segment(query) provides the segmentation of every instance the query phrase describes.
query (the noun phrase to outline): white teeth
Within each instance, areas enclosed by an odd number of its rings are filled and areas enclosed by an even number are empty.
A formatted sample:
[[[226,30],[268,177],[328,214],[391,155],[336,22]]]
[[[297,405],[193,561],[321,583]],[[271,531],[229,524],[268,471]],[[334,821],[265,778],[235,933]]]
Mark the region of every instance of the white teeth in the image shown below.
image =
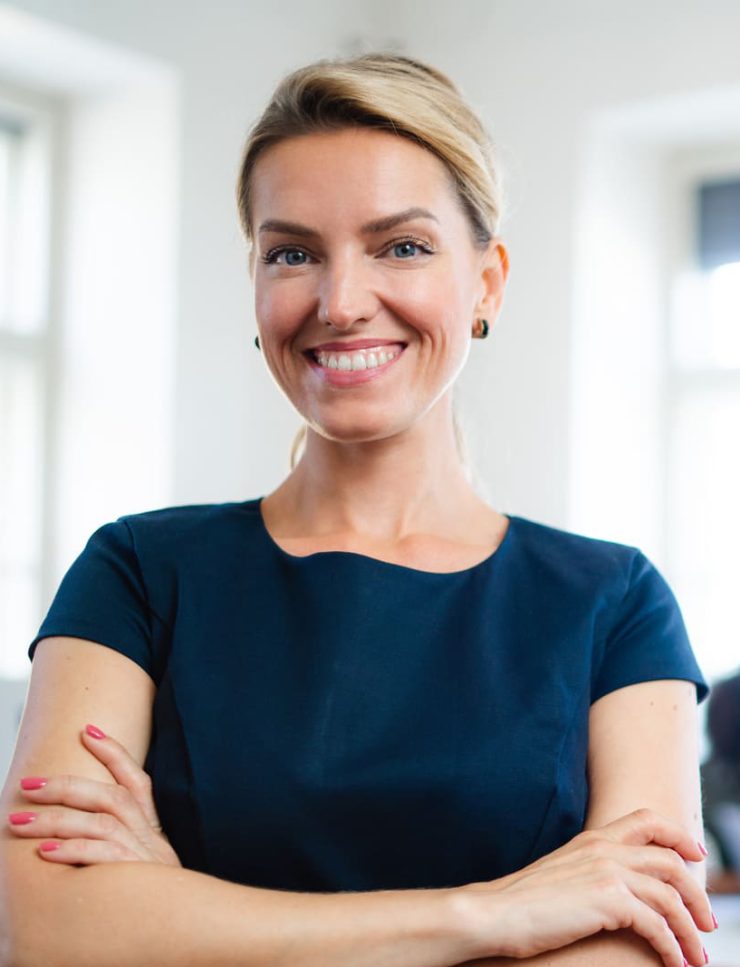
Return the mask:
[[[373,368],[382,365],[400,354],[402,348],[396,347],[375,347],[364,350],[358,350],[350,355],[318,351],[316,357],[321,366],[342,371],[355,371]]]

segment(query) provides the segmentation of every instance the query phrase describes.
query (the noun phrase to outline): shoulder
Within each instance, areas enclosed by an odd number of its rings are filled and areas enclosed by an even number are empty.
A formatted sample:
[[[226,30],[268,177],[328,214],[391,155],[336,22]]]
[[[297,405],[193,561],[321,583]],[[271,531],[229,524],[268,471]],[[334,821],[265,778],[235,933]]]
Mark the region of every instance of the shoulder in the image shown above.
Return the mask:
[[[143,531],[190,529],[217,524],[223,521],[232,520],[248,512],[256,502],[249,500],[240,502],[203,503],[168,506],[135,513],[125,514],[117,518],[117,521],[124,522],[134,530]]]
[[[541,583],[551,584],[559,590],[588,593],[598,589],[620,597],[625,594],[636,571],[653,567],[640,549],[632,545],[585,535],[546,524],[524,517],[512,516],[521,564]]]
[[[256,512],[256,501],[249,501],[176,505],[123,515],[100,528],[96,533],[115,538],[118,534],[128,539],[138,553],[157,554],[175,550],[179,552],[191,548],[206,552],[210,547],[221,545],[225,542],[243,540],[243,528],[254,526]]]

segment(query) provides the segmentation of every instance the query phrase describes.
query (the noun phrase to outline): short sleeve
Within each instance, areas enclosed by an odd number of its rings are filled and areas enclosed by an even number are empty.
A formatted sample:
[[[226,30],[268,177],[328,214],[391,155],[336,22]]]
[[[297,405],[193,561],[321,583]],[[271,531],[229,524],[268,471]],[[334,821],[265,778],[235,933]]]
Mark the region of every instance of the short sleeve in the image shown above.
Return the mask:
[[[47,636],[66,636],[84,638],[103,644],[131,658],[156,680],[153,670],[152,635],[152,616],[130,529],[124,520],[119,519],[96,530],[64,576],[36,636],[28,649],[28,656],[32,662],[38,641]]]
[[[626,589],[617,608],[615,618],[604,643],[603,653],[592,684],[592,703],[607,693],[631,684],[662,679],[681,679],[695,682],[697,690],[697,705],[709,695],[709,687],[696,660],[679,606],[671,589],[659,571],[641,551],[636,550],[631,566]]]

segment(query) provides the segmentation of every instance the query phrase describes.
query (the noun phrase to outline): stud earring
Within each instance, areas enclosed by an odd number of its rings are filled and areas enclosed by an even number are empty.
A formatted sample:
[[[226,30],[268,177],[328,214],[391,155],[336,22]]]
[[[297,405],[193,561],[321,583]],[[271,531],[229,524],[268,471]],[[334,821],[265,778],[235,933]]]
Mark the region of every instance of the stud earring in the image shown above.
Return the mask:
[[[261,349],[259,341],[259,336],[256,336],[254,342],[257,349],[261,351]]]

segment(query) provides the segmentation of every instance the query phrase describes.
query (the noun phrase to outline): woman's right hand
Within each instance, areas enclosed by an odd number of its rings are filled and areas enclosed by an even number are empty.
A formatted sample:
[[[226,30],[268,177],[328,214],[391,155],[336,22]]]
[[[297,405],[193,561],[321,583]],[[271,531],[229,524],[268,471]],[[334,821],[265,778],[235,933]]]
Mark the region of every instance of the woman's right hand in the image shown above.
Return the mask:
[[[477,959],[494,956],[522,959],[565,946],[601,931],[629,928],[646,939],[664,960],[665,967],[706,964],[699,930],[712,931],[715,925],[707,893],[688,871],[685,861],[698,862],[705,858],[697,843],[683,826],[652,810],[643,807],[606,825],[579,833],[572,840],[523,869],[493,881],[468,884],[456,890],[465,897],[465,917]]]

